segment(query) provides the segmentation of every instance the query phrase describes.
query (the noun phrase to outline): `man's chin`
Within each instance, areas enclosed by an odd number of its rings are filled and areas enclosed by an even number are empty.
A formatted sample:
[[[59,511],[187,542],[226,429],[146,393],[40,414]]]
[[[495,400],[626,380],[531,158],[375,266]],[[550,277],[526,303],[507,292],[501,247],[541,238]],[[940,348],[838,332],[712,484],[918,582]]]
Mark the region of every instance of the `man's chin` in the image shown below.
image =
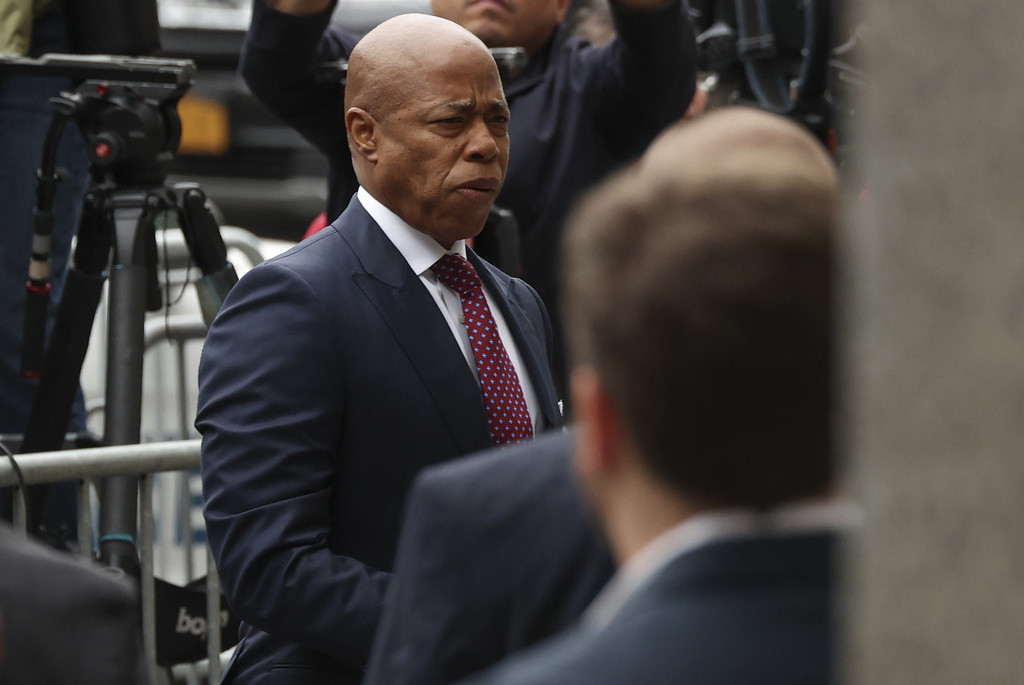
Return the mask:
[[[481,15],[466,20],[462,25],[481,40],[489,48],[508,47],[508,34],[506,22],[502,21],[489,10]]]

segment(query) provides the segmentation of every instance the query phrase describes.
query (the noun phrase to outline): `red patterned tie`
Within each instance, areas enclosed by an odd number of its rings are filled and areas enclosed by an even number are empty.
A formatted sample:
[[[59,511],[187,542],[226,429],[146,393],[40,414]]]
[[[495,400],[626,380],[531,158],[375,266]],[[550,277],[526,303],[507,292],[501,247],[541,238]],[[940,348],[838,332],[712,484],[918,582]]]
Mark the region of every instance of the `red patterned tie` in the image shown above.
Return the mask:
[[[458,255],[447,254],[430,268],[441,282],[459,294],[467,330],[476,363],[493,443],[498,445],[522,440],[533,436],[531,420],[518,377],[499,335],[497,327],[486,300],[478,274],[470,262]]]

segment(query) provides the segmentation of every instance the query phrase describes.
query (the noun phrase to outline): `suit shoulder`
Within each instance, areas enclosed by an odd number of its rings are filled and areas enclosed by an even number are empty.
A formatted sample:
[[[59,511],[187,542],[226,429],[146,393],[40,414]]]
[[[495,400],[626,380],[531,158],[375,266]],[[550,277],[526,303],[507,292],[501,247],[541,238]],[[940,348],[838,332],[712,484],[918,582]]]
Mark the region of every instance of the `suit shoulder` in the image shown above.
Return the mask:
[[[330,225],[279,254],[266,260],[253,269],[268,266],[275,266],[302,273],[323,269],[338,268],[339,262],[343,264],[356,260],[354,251],[340,230],[334,226]]]
[[[532,536],[540,529],[553,536],[563,536],[562,545],[565,550],[575,549],[575,544],[590,537],[585,514],[573,484],[570,454],[570,441],[566,436],[518,446],[502,448],[424,469],[414,482],[407,505],[407,518],[451,519],[462,522],[462,534],[487,539],[493,535],[510,536]],[[514,548],[501,552],[521,556]]]
[[[470,487],[486,496],[491,490],[506,490],[509,480],[515,480],[522,485],[540,487],[556,481],[568,480],[570,476],[570,461],[572,446],[572,435],[566,431],[551,431],[532,440],[514,446],[488,450],[425,468],[418,476],[414,487],[429,491],[452,491]]]
[[[222,311],[231,311],[242,302],[261,311],[264,302],[279,301],[290,296],[302,299],[312,296],[325,301],[332,301],[351,281],[350,275],[359,270],[359,260],[343,237],[330,227],[255,266],[243,275],[227,295]]]

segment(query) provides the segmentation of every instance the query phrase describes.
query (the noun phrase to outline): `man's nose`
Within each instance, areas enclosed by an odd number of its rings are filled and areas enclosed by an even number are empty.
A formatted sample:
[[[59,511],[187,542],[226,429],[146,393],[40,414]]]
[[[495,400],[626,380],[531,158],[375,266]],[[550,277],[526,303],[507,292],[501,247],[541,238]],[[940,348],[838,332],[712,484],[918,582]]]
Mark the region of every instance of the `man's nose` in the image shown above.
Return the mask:
[[[469,132],[469,138],[466,149],[466,157],[472,161],[489,161],[499,154],[499,147],[494,135],[484,121],[479,121],[472,126]]]

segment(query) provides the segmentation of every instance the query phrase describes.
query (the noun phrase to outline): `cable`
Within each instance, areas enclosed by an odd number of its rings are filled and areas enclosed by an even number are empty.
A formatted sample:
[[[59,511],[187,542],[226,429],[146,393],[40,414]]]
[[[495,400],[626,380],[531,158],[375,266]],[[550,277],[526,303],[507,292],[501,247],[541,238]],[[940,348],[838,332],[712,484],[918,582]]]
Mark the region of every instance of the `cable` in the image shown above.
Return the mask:
[[[26,509],[28,509],[28,492],[23,474],[14,455],[9,449],[3,441],[0,441],[0,448],[6,455],[10,461],[18,481],[19,487],[26,501]]]
[[[184,279],[180,290],[176,296],[172,297],[171,270],[167,237],[167,218],[171,212],[165,212],[164,225],[161,231],[161,245],[163,256],[163,282],[162,287],[164,294],[163,320],[165,333],[168,344],[171,340],[170,315],[172,307],[180,303],[183,299],[186,291],[189,286],[194,284],[193,273],[194,259],[189,251]]]
[[[165,210],[165,224],[162,230],[162,244],[163,252],[165,307],[165,316],[169,315],[170,309],[182,301],[189,286],[195,284],[192,269],[195,263],[191,251],[188,251],[188,258],[186,264],[186,272],[179,293],[172,297],[171,269],[167,239],[167,217],[172,213]]]

